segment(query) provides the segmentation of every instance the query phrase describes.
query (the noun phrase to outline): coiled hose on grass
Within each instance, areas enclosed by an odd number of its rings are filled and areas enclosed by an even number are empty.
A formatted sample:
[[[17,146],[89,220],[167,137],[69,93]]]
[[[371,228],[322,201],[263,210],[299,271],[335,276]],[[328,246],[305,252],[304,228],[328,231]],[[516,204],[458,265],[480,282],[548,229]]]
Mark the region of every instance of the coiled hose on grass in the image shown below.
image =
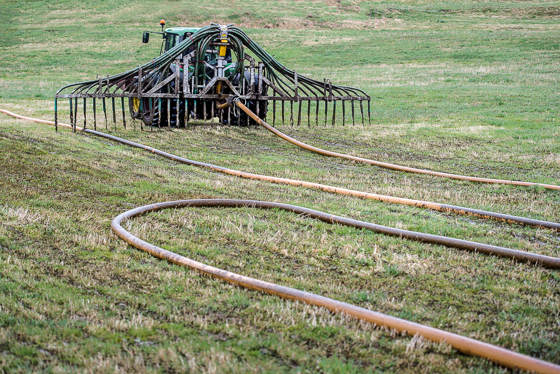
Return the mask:
[[[448,332],[372,311],[342,302],[310,293],[243,276],[197,262],[143,241],[124,230],[120,224],[124,220],[146,213],[163,209],[193,206],[202,207],[251,207],[265,209],[277,208],[329,222],[378,232],[445,246],[482,252],[540,264],[547,267],[560,268],[560,259],[516,250],[440,236],[397,229],[332,215],[326,213],[291,205],[268,202],[245,200],[222,200],[204,199],[167,202],[139,207],[121,214],[112,221],[111,226],[117,235],[130,244],[155,256],[231,283],[254,290],[260,291],[288,299],[298,300],[313,305],[324,307],[336,313],[345,313],[356,318],[412,335],[419,335],[434,342],[446,342],[463,353],[483,357],[508,367],[522,369],[542,373],[560,373],[560,366],[540,360],[489,344]],[[186,164],[205,167],[228,174],[247,178],[321,189],[325,191],[366,198],[372,198],[373,194],[349,190],[307,182],[266,176],[243,172],[190,160],[120,138],[85,128],[85,132],[149,151]],[[388,199],[408,200],[410,205],[432,208],[440,206],[440,210],[445,210],[514,222],[552,228],[558,230],[560,225],[552,222],[531,220],[536,222],[527,223],[525,218],[505,215],[433,203],[375,195]],[[4,113],[17,118],[53,125],[54,122],[25,117],[0,109]],[[71,125],[59,124],[70,129]],[[379,198],[374,199],[393,202]]]
[[[343,313],[358,319],[399,331],[412,336],[419,335],[427,339],[438,343],[445,342],[463,353],[485,358],[505,366],[541,373],[560,373],[560,366],[517,353],[503,348],[445,331],[405,320],[311,293],[244,276],[207,265],[166,250],[144,241],[126,231],[121,225],[122,221],[147,213],[165,209],[191,207],[244,207],[264,209],[280,209],[331,223],[376,231],[379,226],[366,222],[345,218],[314,210],[292,205],[270,202],[246,200],[212,199],[171,201],[139,207],[120,214],[111,222],[111,227],[117,235],[131,245],[154,256],[182,266],[186,266],[203,274],[253,290],[260,291],[287,299],[301,301],[308,304],[326,308],[336,313]]]

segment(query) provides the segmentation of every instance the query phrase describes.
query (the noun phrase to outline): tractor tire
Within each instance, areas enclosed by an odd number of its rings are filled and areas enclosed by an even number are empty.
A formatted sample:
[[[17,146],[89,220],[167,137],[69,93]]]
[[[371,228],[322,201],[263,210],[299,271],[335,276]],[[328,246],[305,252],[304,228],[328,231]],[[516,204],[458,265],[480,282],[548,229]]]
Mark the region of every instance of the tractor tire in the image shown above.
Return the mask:
[[[154,114],[151,120],[151,110],[145,111],[142,117],[143,122],[148,126],[159,127],[165,127],[168,125],[167,104],[167,100],[171,100],[170,107],[171,105],[170,127],[184,127],[184,101],[179,100],[179,115],[177,119],[177,99],[161,99],[161,122],[160,124],[159,107],[158,100],[154,100],[153,106]]]
[[[142,113],[140,111],[140,101],[138,98],[134,97],[130,97],[128,102],[129,104],[129,108],[130,116],[135,119],[138,119],[142,117]]]

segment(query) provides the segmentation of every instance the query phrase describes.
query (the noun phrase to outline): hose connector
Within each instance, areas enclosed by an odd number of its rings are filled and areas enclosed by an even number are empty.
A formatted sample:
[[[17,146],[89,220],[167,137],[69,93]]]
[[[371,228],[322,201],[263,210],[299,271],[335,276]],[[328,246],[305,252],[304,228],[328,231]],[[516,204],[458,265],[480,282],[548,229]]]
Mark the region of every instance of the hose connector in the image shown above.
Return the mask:
[[[238,109],[237,102],[239,102],[239,97],[236,95],[231,95],[227,97],[226,102],[217,106],[217,109],[224,109],[228,107],[233,108],[234,115],[237,116],[239,115]]]

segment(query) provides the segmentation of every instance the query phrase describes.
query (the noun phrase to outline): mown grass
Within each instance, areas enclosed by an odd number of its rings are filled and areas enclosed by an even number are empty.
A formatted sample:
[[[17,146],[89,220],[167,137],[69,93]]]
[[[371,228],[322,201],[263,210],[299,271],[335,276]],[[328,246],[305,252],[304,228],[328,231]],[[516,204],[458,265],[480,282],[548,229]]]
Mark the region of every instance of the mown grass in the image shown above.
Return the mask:
[[[315,191],[239,179],[175,163],[98,138],[0,117],[0,365],[3,371],[173,372],[177,371],[238,372],[508,372],[504,368],[421,339],[405,337],[316,308],[237,288],[155,259],[124,244],[109,229],[111,218],[132,207],[165,200],[196,198],[239,198],[286,202],[377,223],[559,256],[560,237],[554,232],[338,196]],[[0,15],[4,28],[0,38],[0,107],[28,115],[52,119],[52,95],[63,84],[126,70],[150,59],[160,48],[156,43],[140,45],[141,30],[155,28],[161,17],[171,25],[231,21],[243,25],[250,36],[282,62],[304,74],[362,88],[372,96],[372,126],[281,127],[282,131],[315,146],[395,163],[471,175],[560,183],[558,96],[558,2],[396,2],[324,1],[234,2],[228,6],[212,2],[106,2],[89,4],[73,1],[4,1]],[[475,338],[560,364],[559,272],[507,260],[413,242],[319,222],[282,212],[245,209],[187,209],[147,215],[126,224],[131,231],[155,244],[217,267],[319,294]],[[300,179],[360,190],[466,206],[559,222],[559,193],[538,188],[480,185],[396,172],[318,156],[293,147],[258,128],[198,126],[183,130],[148,132],[130,124],[128,129],[108,132],[190,158],[252,172]]]

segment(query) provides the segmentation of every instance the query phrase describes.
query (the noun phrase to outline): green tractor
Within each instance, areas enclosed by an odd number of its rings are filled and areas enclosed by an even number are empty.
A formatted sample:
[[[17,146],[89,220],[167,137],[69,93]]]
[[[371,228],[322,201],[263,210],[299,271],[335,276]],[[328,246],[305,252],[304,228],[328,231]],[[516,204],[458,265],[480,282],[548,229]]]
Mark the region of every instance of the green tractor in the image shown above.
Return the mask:
[[[239,86],[241,75],[236,69],[238,56],[232,56],[231,46],[212,43],[210,47],[197,44],[192,45],[177,57],[178,61],[169,65],[170,72],[162,72],[163,75],[177,74],[180,82],[184,82],[185,78],[191,83],[193,94],[198,94],[218,73],[230,81],[233,86]],[[216,109],[212,107],[212,101],[204,100],[193,100],[185,107],[185,101],[174,99],[164,99],[157,101],[144,98],[141,107],[139,98],[134,97],[129,99],[129,108],[131,117],[141,120],[147,125],[159,127],[169,125],[173,127],[183,127],[188,120],[211,120],[216,113]],[[165,21],[161,19],[162,32],[144,31],[142,39],[142,43],[148,43],[150,33],[164,35],[160,51],[160,55],[169,51],[198,32],[201,28],[189,27],[176,27],[164,29]],[[267,101],[248,100],[248,107],[254,111],[258,111],[260,119],[265,119],[267,110]],[[219,118],[220,123],[229,124],[247,125],[249,120],[245,115],[241,118],[236,114],[227,118]],[[227,95],[232,94],[232,90],[226,85],[218,84],[213,91],[218,94]],[[156,92],[164,93],[175,91],[175,82],[171,81],[168,88],[164,86]],[[244,70],[242,79],[248,84],[251,80],[250,71]],[[264,83],[258,92],[261,96],[266,93],[267,87]],[[204,68],[196,68],[197,63],[186,63],[202,57],[202,59],[195,61]],[[259,77],[258,73],[255,73],[253,86],[257,84]],[[252,91],[257,91],[258,87],[254,86]]]

